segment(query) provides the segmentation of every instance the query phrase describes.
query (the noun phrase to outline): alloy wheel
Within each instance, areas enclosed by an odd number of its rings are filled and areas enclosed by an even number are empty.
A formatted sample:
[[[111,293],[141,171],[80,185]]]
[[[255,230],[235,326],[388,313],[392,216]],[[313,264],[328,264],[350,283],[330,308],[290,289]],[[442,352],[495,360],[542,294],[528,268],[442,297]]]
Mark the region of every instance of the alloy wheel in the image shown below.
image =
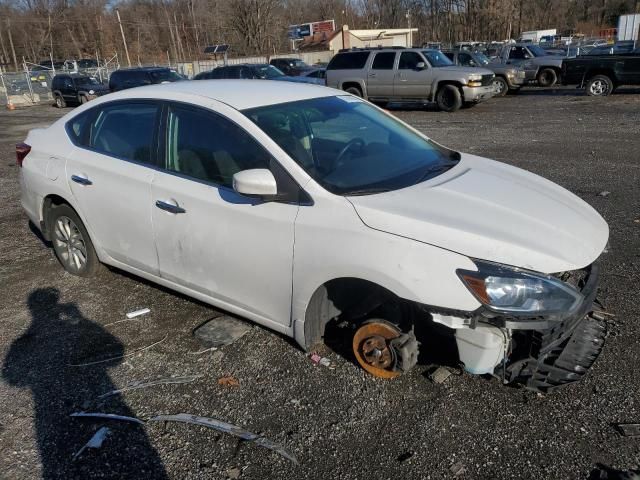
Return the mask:
[[[56,219],[53,242],[58,255],[65,267],[69,270],[77,272],[85,268],[87,264],[87,250],[85,241],[80,230],[73,220],[66,216],[61,216]]]

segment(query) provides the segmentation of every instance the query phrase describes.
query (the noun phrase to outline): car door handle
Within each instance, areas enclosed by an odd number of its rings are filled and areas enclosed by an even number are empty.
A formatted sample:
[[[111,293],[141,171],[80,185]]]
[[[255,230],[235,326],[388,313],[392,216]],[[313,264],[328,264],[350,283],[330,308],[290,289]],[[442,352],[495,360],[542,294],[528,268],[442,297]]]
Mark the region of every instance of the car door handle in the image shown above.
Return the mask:
[[[376,74],[374,73],[369,73],[368,76],[371,77],[376,77]]]
[[[87,186],[92,185],[92,181],[87,178],[83,176],[77,175],[71,175],[71,180],[79,184]]]
[[[159,209],[167,211],[167,212],[175,214],[186,213],[185,209],[175,204],[170,203],[160,200],[156,200],[155,204]]]

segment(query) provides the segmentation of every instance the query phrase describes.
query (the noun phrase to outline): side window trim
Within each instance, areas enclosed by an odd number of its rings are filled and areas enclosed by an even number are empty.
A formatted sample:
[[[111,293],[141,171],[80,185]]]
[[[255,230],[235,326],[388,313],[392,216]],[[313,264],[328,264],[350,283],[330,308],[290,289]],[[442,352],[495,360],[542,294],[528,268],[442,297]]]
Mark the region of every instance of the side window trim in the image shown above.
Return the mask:
[[[86,121],[90,127],[100,112],[105,108],[122,104],[124,105],[133,103],[137,104],[144,103],[158,106],[158,111],[156,115],[154,133],[152,141],[151,158],[149,163],[142,162],[116,155],[96,149],[87,145],[89,137],[92,128],[84,128],[82,135],[81,144],[74,140],[72,133],[72,128],[71,124],[76,116],[65,123],[65,130],[70,140],[76,147],[123,161],[153,169],[158,169],[159,159],[157,155],[158,133],[158,125],[161,118],[162,106],[164,102],[154,99],[128,99],[124,100],[119,100],[103,103],[86,111],[85,113],[90,113]]]
[[[158,153],[162,167],[160,167],[162,173],[177,176],[184,179],[219,189],[235,192],[232,187],[206,180],[197,178],[178,172],[168,169],[169,164],[167,138],[169,134],[169,124],[168,122],[169,112],[172,105],[184,109],[219,117],[229,122],[247,134],[269,157],[269,168],[273,173],[278,185],[279,190],[282,183],[293,185],[297,188],[297,192],[282,192],[290,194],[287,197],[277,201],[276,203],[284,203],[302,205],[313,205],[313,200],[280,163],[264,146],[255,136],[232,119],[224,115],[213,110],[188,103],[172,100],[163,102],[160,126],[158,130],[159,139],[158,144]],[[286,179],[280,178],[286,174]]]

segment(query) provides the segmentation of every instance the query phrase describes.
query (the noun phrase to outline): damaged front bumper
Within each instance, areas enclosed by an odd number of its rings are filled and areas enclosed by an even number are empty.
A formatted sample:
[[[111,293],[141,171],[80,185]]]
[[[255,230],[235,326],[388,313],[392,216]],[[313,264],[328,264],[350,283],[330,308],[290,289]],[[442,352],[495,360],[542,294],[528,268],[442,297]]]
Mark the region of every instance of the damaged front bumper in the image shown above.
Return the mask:
[[[504,383],[523,382],[529,389],[546,392],[560,386],[580,380],[593,364],[603,348],[606,331],[604,323],[592,315],[597,292],[599,269],[597,264],[593,264],[586,269],[563,273],[562,280],[572,284],[582,293],[584,300],[571,314],[530,317],[500,314],[483,307],[464,318],[454,314],[432,313],[433,320],[456,330],[456,339],[460,359],[470,373],[491,373],[503,379]]]

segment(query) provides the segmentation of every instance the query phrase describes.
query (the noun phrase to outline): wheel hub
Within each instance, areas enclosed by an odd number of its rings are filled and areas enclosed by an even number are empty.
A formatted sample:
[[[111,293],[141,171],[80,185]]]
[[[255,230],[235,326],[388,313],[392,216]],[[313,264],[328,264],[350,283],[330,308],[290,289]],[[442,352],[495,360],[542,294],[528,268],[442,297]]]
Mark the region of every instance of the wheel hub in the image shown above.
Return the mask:
[[[398,338],[401,334],[400,330],[393,325],[380,320],[381,321],[371,321],[364,324],[356,331],[353,341],[353,352],[359,364],[367,371],[375,376],[382,378],[394,378],[401,374],[396,370],[397,362],[397,356],[394,349],[391,344],[392,340]]]

